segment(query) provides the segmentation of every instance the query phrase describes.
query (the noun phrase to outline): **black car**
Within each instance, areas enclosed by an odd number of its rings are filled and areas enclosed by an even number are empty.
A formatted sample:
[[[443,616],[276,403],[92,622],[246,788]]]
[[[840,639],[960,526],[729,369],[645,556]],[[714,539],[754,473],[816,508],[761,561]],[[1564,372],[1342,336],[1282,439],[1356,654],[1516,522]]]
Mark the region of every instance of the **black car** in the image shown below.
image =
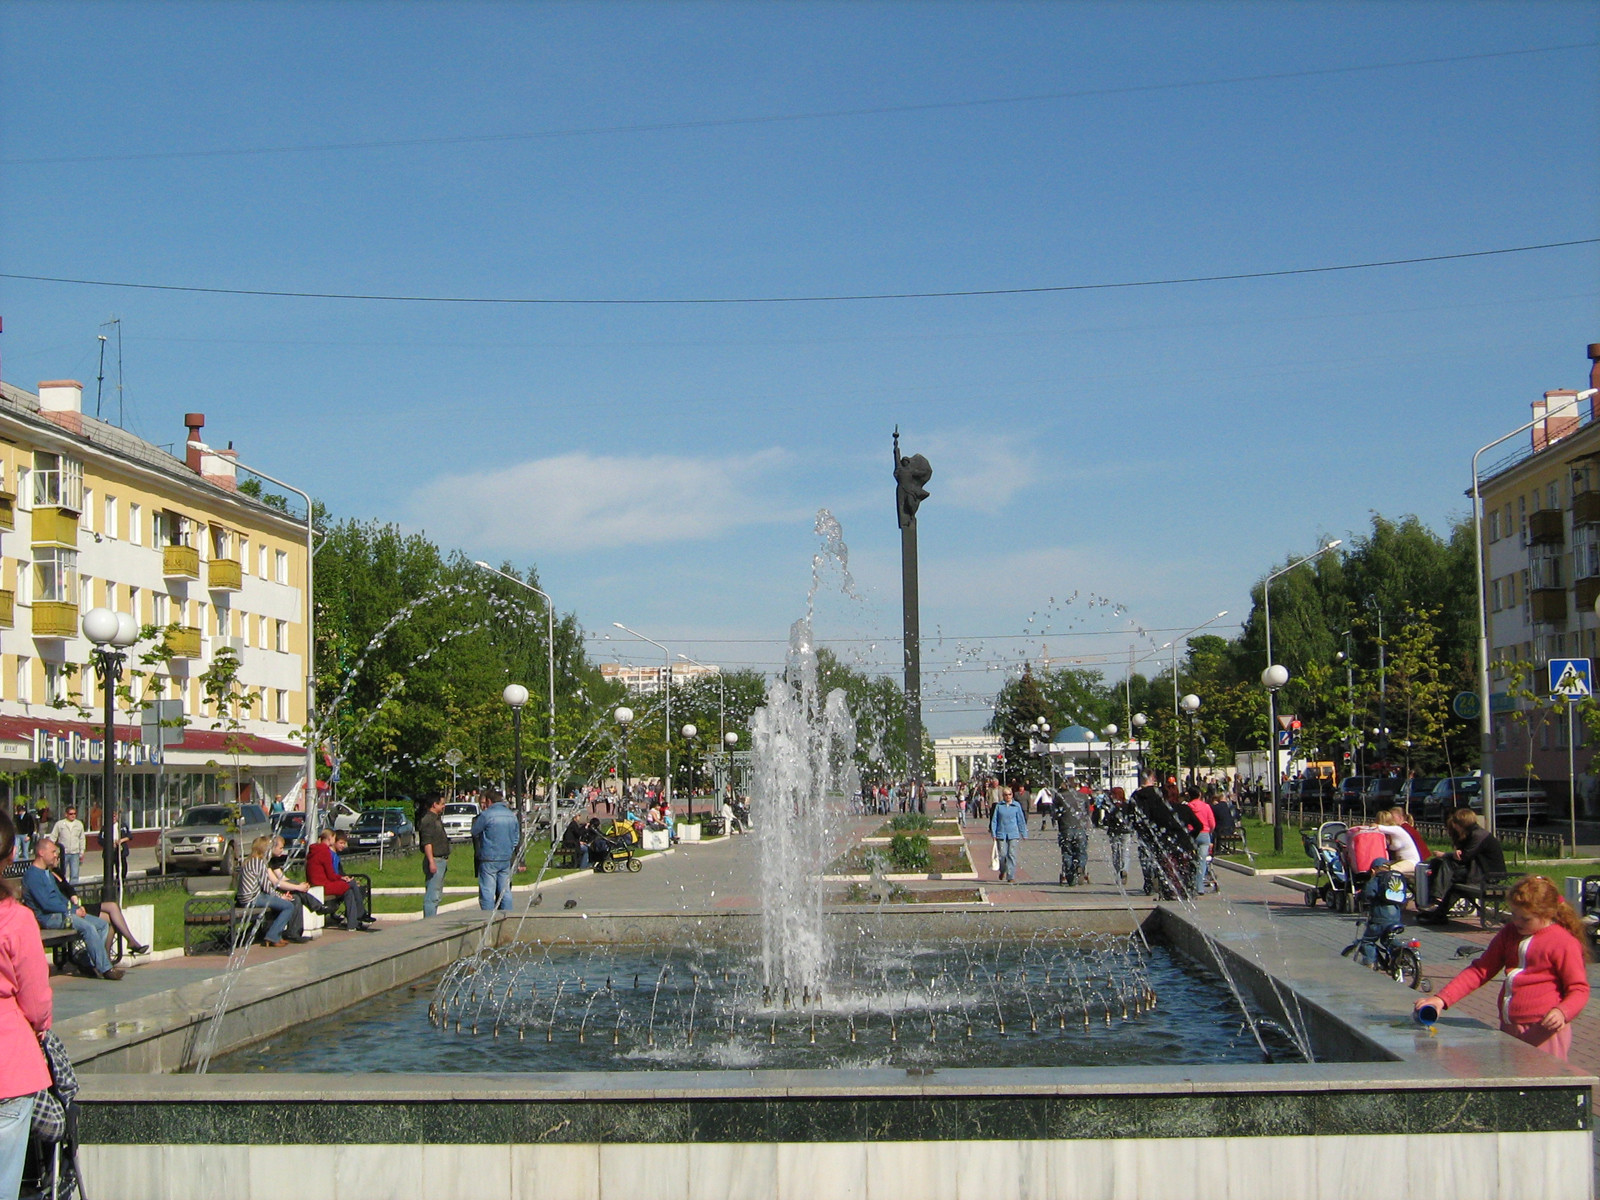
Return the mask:
[[[402,853],[415,849],[418,843],[417,831],[406,815],[395,809],[364,811],[348,833],[349,848],[354,851],[376,851],[381,848],[387,853]]]
[[[1481,778],[1477,776],[1454,776],[1440,779],[1428,796],[1424,798],[1419,811],[1414,809],[1413,814],[1427,820],[1441,820],[1454,810],[1465,807],[1481,812],[1483,807]]]
[[[1369,815],[1394,806],[1399,800],[1402,780],[1394,777],[1375,777],[1370,780],[1363,798],[1364,810]]]
[[[287,848],[293,848],[304,840],[305,832],[305,814],[301,812],[285,812],[272,816],[272,823],[275,835],[283,839]]]
[[[1336,796],[1337,807],[1342,811],[1359,812],[1363,809],[1365,791],[1371,780],[1364,776],[1349,776],[1340,782]]]

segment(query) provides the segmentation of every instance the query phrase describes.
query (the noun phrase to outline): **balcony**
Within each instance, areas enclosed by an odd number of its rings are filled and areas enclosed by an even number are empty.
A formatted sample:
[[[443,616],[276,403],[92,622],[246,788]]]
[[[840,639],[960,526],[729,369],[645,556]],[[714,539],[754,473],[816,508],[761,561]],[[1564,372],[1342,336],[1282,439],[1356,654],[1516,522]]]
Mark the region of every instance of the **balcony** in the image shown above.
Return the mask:
[[[35,637],[75,637],[78,632],[78,609],[75,603],[57,601],[35,601],[32,606],[32,632]]]
[[[32,543],[36,545],[47,544],[76,547],[79,527],[79,516],[69,508],[41,506],[33,508],[32,517]]]
[[[202,632],[196,627],[180,627],[167,631],[165,644],[175,658],[200,659],[202,652]]]
[[[1531,615],[1534,623],[1549,623],[1556,624],[1565,623],[1567,616],[1567,591],[1563,588],[1541,588],[1531,590],[1529,594],[1531,601]]]
[[[9,590],[0,590],[0,628],[14,628],[15,619],[15,599],[14,592]]]
[[[14,497],[0,492],[0,529],[15,530],[15,516]]]
[[[1596,600],[1600,598],[1600,575],[1577,579],[1574,586],[1574,602],[1577,611],[1584,612],[1592,609]]]
[[[169,545],[163,548],[163,574],[165,578],[199,579],[199,553],[197,548],[179,545]]]
[[[1573,527],[1589,525],[1600,525],[1600,491],[1582,492],[1573,497],[1571,511]]]
[[[208,588],[213,591],[238,591],[242,586],[242,571],[241,564],[235,560],[213,558],[208,564]]]
[[[1530,545],[1561,545],[1564,540],[1564,517],[1561,511],[1553,509],[1545,509],[1528,514],[1528,541]]]

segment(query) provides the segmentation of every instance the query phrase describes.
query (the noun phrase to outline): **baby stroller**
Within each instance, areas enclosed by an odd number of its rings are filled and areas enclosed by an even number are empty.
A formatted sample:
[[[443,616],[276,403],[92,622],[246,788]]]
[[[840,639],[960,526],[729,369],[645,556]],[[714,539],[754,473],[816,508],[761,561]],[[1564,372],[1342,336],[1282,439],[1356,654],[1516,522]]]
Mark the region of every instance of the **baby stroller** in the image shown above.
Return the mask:
[[[598,832],[590,845],[590,856],[593,861],[593,870],[597,873],[615,873],[619,868],[619,864],[629,872],[636,873],[642,870],[642,863],[635,857],[633,840],[629,833],[617,831],[617,823],[613,823],[614,837]]]
[[[1319,899],[1335,912],[1348,912],[1354,909],[1354,892],[1351,875],[1339,841],[1349,830],[1343,822],[1327,822],[1320,826],[1315,834],[1301,833],[1305,851],[1317,868],[1317,881],[1314,887],[1303,894],[1308,907],[1315,907]]]
[[[1334,841],[1342,856],[1349,881],[1353,909],[1361,908],[1360,896],[1365,885],[1371,877],[1371,863],[1379,858],[1388,858],[1387,839],[1377,827],[1349,827],[1335,836]]]

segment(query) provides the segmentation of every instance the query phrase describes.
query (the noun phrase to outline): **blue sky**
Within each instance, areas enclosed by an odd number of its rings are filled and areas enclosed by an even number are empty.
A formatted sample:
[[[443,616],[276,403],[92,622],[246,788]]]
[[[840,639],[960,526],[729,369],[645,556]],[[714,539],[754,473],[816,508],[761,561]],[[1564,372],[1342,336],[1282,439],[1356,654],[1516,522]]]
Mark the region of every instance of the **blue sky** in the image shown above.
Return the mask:
[[[136,4],[50,3],[0,7],[7,98],[0,138],[0,244],[6,273],[212,287],[344,293],[653,300],[1020,288],[1226,274],[1456,253],[1594,237],[1600,224],[1600,5]],[[863,599],[824,601],[821,628],[865,664],[898,662],[898,571],[888,440],[894,426],[936,469],[920,525],[933,728],[976,727],[1005,666],[1027,653],[1125,661],[1133,629],[1181,630],[1225,608],[1240,616],[1265,565],[1366,526],[1371,509],[1441,524],[1462,511],[1471,450],[1520,422],[1545,388],[1586,386],[1585,344],[1600,339],[1600,251],[1594,245],[1464,261],[1225,283],[965,298],[788,304],[471,306],[205,295],[0,280],[5,379],[93,378],[100,323],[122,317],[127,425],[157,443],[180,440],[184,411],[205,411],[209,437],[318,493],[338,515],[394,519],[477,556],[537,563],[547,590],[597,632],[619,619],[699,659],[771,665],[805,600],[817,507],[839,516]],[[1588,47],[1426,65],[1422,62],[1580,44]]]

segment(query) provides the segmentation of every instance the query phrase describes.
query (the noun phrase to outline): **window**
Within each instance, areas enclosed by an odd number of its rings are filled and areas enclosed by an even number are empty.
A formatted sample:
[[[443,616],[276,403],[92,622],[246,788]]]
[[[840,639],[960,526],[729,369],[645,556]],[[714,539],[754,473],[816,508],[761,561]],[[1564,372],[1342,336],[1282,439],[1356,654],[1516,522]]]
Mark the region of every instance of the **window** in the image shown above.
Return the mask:
[[[258,568],[257,573],[260,578],[264,579],[268,579],[268,548],[264,543],[258,547]]]
[[[193,626],[203,632],[207,627],[207,621],[209,605],[205,602],[198,602],[196,606],[196,619]]]
[[[166,627],[170,622],[170,600],[167,594],[160,592],[152,592],[152,623],[159,627]]]
[[[1488,530],[1488,539],[1491,543],[1498,541],[1500,536],[1499,515],[1498,510],[1489,513]]]
[[[285,584],[289,582],[288,573],[288,554],[284,551],[280,550],[275,552],[274,576],[276,583]]]
[[[77,602],[80,608],[84,610],[95,607],[94,588],[94,582],[92,578],[85,576],[80,576],[77,597]],[[114,608],[114,604],[107,606]]]
[[[78,551],[64,548],[37,548],[33,574],[35,601],[76,603],[78,598],[77,575]]]
[[[278,689],[275,693],[275,720],[279,723],[287,723],[289,719],[288,712],[288,694],[286,690]]]
[[[1562,556],[1557,553],[1530,558],[1533,589],[1557,589],[1563,587],[1561,566]]]
[[[274,647],[277,652],[285,654],[288,650],[288,621],[278,620],[275,624],[275,638]]]
[[[34,452],[33,499],[36,506],[59,507],[78,513],[83,511],[84,492],[81,463],[69,457],[41,452]]]
[[[241,537],[239,544],[239,560],[241,564],[241,572],[244,574],[249,574],[251,569],[250,550],[250,544],[248,539]]]
[[[1502,585],[1501,580],[1496,579],[1491,582],[1491,593],[1492,611],[1499,612],[1502,608]]]
[[[67,698],[66,684],[67,680],[64,664],[45,661],[45,703],[54,704]]]
[[[103,527],[102,532],[108,538],[115,539],[119,538],[118,511],[118,501],[116,496],[107,495],[104,499]]]
[[[139,587],[130,585],[128,593],[129,612],[133,617],[136,623],[143,623],[140,607],[141,596]]]
[[[129,510],[129,538],[133,545],[141,545],[143,540],[142,533],[142,506],[136,503],[130,503]]]
[[[16,662],[16,698],[24,704],[31,703],[31,658],[24,656],[18,656]]]
[[[93,532],[94,497],[93,490],[85,489],[83,493],[83,501],[80,513],[80,526],[86,532]]]
[[[186,516],[167,510],[161,510],[153,514],[153,544],[157,546],[191,546],[191,522]]]
[[[1561,507],[1560,502],[1559,481],[1553,481],[1548,485],[1547,494],[1547,507],[1551,509],[1557,509]]]
[[[268,631],[269,627],[269,620],[265,615],[257,618],[257,634],[256,645],[262,649],[267,649],[269,645]]]
[[[213,560],[226,560],[231,557],[232,535],[230,531],[223,527],[212,525],[211,530],[211,548]]]
[[[18,480],[17,489],[17,506],[25,511],[32,507],[31,471],[29,467],[19,465],[17,473]]]
[[[218,637],[229,637],[230,611],[228,607],[218,604],[215,608],[215,632]]]
[[[26,569],[26,563],[19,563],[16,575],[16,592],[15,603],[23,605],[31,605],[31,572]]]
[[[1521,544],[1525,546],[1527,542],[1527,497],[1519,496],[1517,502],[1519,527],[1521,538]]]

